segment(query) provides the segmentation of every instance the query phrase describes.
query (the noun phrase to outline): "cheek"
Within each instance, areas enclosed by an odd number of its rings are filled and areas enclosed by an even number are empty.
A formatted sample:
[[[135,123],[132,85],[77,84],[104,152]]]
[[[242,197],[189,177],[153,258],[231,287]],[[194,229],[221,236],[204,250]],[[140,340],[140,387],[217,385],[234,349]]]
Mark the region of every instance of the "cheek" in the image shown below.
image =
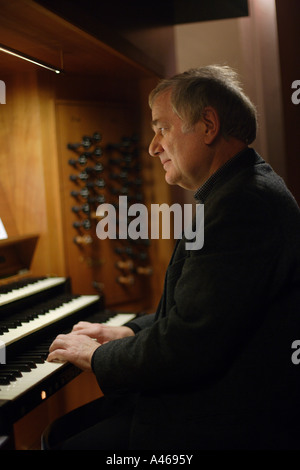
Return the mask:
[[[182,172],[184,174],[190,177],[195,176],[199,171],[199,169],[201,165],[201,157],[199,153],[199,148],[195,148],[190,146],[186,146],[182,148],[182,154],[181,152],[180,157],[178,160],[178,166]]]

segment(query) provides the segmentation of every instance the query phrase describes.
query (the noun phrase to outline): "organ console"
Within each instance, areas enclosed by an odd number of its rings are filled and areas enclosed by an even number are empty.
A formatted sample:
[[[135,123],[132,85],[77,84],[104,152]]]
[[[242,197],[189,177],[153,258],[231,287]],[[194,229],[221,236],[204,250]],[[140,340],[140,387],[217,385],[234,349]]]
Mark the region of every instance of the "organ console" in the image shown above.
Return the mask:
[[[13,276],[20,269],[15,254],[20,252],[28,265],[37,241],[37,236],[20,237],[23,248],[15,250],[13,245],[8,241],[2,241],[5,252],[1,248],[0,259],[0,450],[7,437],[12,441],[14,424],[62,388],[80,374],[80,370],[69,363],[47,363],[48,350],[51,343],[57,334],[70,331],[75,323],[81,320],[121,325],[135,317],[135,313],[120,313],[107,310],[104,305],[104,292],[107,296],[106,279],[101,270],[105,257],[109,257],[114,285],[112,291],[118,293],[120,299],[127,301],[134,299],[133,292],[140,287],[138,276],[149,276],[152,272],[151,267],[147,266],[149,240],[115,240],[112,247],[101,244],[101,251],[92,229],[96,221],[95,208],[107,200],[117,206],[116,197],[120,195],[127,195],[128,204],[143,200],[141,168],[138,158],[137,138],[123,138],[119,144],[108,144],[105,148],[109,157],[103,156],[103,150],[98,144],[101,140],[100,133],[94,133],[92,137],[83,136],[81,142],[66,145],[75,158],[66,158],[65,163],[66,189],[70,204],[69,209],[76,219],[71,219],[72,230],[77,230],[77,234],[71,232],[70,243],[78,253],[77,261],[92,277],[92,289],[83,295],[75,295],[72,290],[70,279],[63,277],[33,277],[6,283],[5,276]],[[91,233],[81,233],[82,229]],[[103,157],[100,163],[99,157]]]
[[[49,397],[78,375],[81,371],[69,363],[50,363],[46,361],[49,346],[57,334],[70,331],[74,323],[80,320],[95,321],[112,325],[122,325],[137,315],[130,313],[115,313],[105,310],[102,295],[76,295],[71,293],[71,284],[69,279],[61,277],[43,277],[41,278],[28,278],[9,284],[0,287],[0,343],[5,349],[5,359],[0,365],[0,444],[13,434],[13,423],[39,405],[42,401]]]

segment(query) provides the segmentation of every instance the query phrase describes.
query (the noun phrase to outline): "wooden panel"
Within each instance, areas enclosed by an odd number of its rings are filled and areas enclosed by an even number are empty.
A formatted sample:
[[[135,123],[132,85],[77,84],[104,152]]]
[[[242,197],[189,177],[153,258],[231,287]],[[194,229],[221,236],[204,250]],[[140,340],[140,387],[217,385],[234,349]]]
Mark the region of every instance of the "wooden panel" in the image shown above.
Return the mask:
[[[112,34],[105,26],[99,27],[98,35],[102,36],[105,29],[112,40],[114,49],[110,47],[93,35],[87,33],[62,18],[30,0],[0,0],[0,14],[1,43],[9,47],[42,61],[64,69],[66,73],[77,73],[83,66],[85,74],[112,76],[116,73],[123,77],[132,78],[153,75],[147,67],[148,63],[152,68],[158,66],[156,64],[123,38],[121,40],[116,33]],[[0,52],[0,69],[11,72],[16,71],[28,71],[35,70],[38,66]],[[129,55],[138,61],[130,59]]]
[[[0,241],[0,279],[1,277],[0,284],[10,282],[12,276],[25,275],[29,273],[36,244],[38,237],[37,235],[24,236],[17,236],[13,237],[11,236],[6,239]]]
[[[3,190],[1,182],[0,183],[0,218],[3,224],[3,225],[8,237],[13,236],[17,236],[18,232],[13,213],[12,212],[7,198],[4,190]],[[0,114],[0,118],[1,120],[1,116]]]
[[[56,419],[78,407],[102,396],[103,395],[101,391],[94,375],[88,372],[84,372],[77,377],[62,389],[40,404],[39,406],[15,423],[14,428],[15,450],[39,450],[41,446],[41,435],[47,426]]]
[[[40,118],[38,104],[37,82],[35,74],[28,74],[6,77],[7,103],[1,107],[0,113],[1,159],[1,183],[14,216],[17,229],[20,234],[36,232],[45,230],[45,216],[42,202],[45,196],[43,182],[40,177],[42,168],[42,161],[40,151]],[[20,210],[16,211],[17,206]]]
[[[95,293],[95,286],[104,292],[106,306],[126,303],[142,299],[145,306],[151,294],[151,283],[149,278],[126,269],[119,269],[116,265],[119,261],[132,262],[135,267],[147,267],[150,261],[141,259],[144,254],[148,257],[148,248],[139,244],[129,244],[127,240],[121,241],[109,238],[101,241],[96,234],[97,219],[90,218],[82,211],[75,213],[71,209],[83,207],[88,201],[90,212],[95,212],[99,204],[90,202],[83,196],[79,195],[75,197],[70,193],[74,190],[77,192],[86,187],[86,183],[94,179],[89,176],[87,180],[70,181],[70,175],[76,176],[83,173],[87,167],[92,167],[99,163],[103,166],[103,170],[96,178],[104,181],[105,187],[101,188],[89,189],[89,197],[103,195],[105,202],[118,204],[118,194],[113,195],[111,189],[120,187],[119,183],[115,184],[116,180],[111,179],[111,174],[120,172],[119,166],[111,165],[110,158],[120,158],[118,150],[115,155],[107,149],[108,144],[118,144],[124,135],[130,137],[135,133],[137,120],[133,110],[124,104],[108,103],[96,104],[77,102],[62,102],[57,104],[58,145],[59,149],[58,155],[61,168],[61,190],[63,213],[65,251],[66,255],[67,274],[71,277],[74,292],[87,293]],[[99,145],[103,150],[103,155],[98,158],[88,158],[87,164],[71,166],[68,160],[73,159],[77,160],[83,151],[73,151],[67,148],[68,144],[81,142],[84,136],[91,136],[97,131],[103,136]],[[91,220],[91,227],[87,229],[83,227],[74,228],[74,222],[82,222]],[[125,254],[117,254],[116,249],[125,250],[132,249],[135,257]],[[135,196],[143,189],[138,186],[129,191]],[[125,282],[133,280],[132,284],[120,284],[117,279]],[[133,173],[130,177],[135,178],[137,174]],[[90,243],[85,244],[86,237]],[[80,243],[75,243],[75,238]]]
[[[65,260],[63,240],[63,234],[60,193],[59,175],[59,165],[57,157],[56,115],[55,110],[55,90],[51,78],[54,78],[45,72],[39,72],[38,77],[39,111],[41,117],[40,122],[40,151],[43,162],[42,173],[39,178],[43,181],[45,193],[44,209],[47,219],[47,230],[44,235],[44,250],[43,254],[37,254],[33,267],[36,274],[45,274],[60,276],[65,276]],[[42,255],[44,260],[40,260]],[[41,272],[42,267],[45,271]]]
[[[7,97],[7,103],[0,108],[0,138],[2,143],[0,151],[0,181],[7,201],[3,212],[5,217],[14,218],[15,228],[10,235],[23,235],[36,233],[40,235],[32,266],[33,273],[37,275],[53,274],[58,275],[64,275],[62,264],[63,260],[59,235],[60,209],[55,202],[59,200],[57,173],[55,173],[56,151],[54,111],[51,116],[51,99],[47,90],[51,90],[48,85],[39,83],[36,73],[19,73],[3,77],[6,83]],[[50,210],[49,197],[51,197],[52,211]],[[55,257],[51,249],[51,245],[55,251]]]

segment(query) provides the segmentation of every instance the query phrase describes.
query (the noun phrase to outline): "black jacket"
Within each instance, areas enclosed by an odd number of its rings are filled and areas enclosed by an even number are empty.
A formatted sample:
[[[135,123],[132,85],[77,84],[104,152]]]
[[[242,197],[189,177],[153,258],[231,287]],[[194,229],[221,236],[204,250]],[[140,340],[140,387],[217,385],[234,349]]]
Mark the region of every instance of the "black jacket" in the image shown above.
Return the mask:
[[[251,149],[247,149],[232,160],[197,192],[204,206],[204,246],[199,250],[186,251],[184,238],[177,244],[166,274],[163,294],[156,313],[136,320],[129,325],[137,332],[135,336],[107,343],[96,350],[93,360],[93,368],[100,386],[105,395],[116,394],[136,394],[136,405],[131,434],[132,449],[233,449],[288,448],[300,445],[299,395],[300,387],[300,367],[292,362],[292,342],[300,338],[300,215],[299,208],[283,182],[263,160]]]

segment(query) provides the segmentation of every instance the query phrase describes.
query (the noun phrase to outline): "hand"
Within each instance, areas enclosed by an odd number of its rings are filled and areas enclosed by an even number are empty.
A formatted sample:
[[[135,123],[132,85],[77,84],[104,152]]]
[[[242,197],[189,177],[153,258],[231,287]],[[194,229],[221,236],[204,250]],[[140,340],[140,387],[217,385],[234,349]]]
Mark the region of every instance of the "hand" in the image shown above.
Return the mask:
[[[130,336],[134,336],[134,332],[131,328],[124,326],[116,327],[118,326],[110,326],[103,324],[96,323],[96,324],[91,323],[82,321],[73,326],[72,333],[78,335],[86,335],[91,338],[96,339],[98,343],[102,344],[114,340],[119,339]]]
[[[99,343],[87,336],[69,333],[65,335],[58,335],[51,345],[49,349],[50,352],[47,359],[50,362],[54,361],[61,362],[70,362],[84,371],[91,371],[91,361],[94,351],[99,347]]]

